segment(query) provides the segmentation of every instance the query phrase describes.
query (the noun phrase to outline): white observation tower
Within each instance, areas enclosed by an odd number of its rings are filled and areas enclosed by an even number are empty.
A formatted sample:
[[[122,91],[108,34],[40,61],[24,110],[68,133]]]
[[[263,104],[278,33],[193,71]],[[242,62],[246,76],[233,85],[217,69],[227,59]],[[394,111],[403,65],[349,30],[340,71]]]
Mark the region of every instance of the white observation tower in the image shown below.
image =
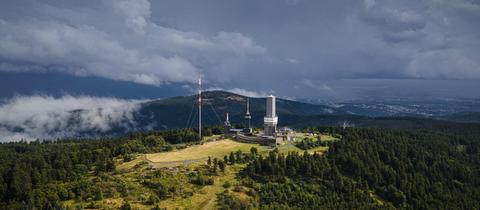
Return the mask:
[[[275,96],[271,95],[266,98],[266,115],[264,118],[264,135],[267,136],[275,136],[277,131],[278,118],[276,114],[276,101]]]

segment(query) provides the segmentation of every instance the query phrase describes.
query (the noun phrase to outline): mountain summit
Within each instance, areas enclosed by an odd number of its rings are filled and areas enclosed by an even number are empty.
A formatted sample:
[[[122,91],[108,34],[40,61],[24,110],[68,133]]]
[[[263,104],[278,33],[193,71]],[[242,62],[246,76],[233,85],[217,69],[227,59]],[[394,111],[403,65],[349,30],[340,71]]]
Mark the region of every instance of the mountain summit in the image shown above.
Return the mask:
[[[188,127],[192,120],[198,118],[197,105],[197,99],[198,95],[182,96],[145,102],[139,112],[139,122],[144,125],[151,125],[150,127],[157,129]],[[208,91],[202,93],[203,103],[203,107],[202,120],[205,125],[221,125],[224,120],[226,111],[230,114],[230,118],[233,124],[239,124],[243,123],[243,116],[246,110],[246,103],[247,97],[242,95],[237,94],[224,91]],[[291,120],[302,116],[344,114],[344,112],[328,106],[311,104],[278,98],[277,101],[277,113],[281,119],[279,125],[288,125]],[[250,110],[252,117],[252,125],[261,127],[265,113],[265,108],[266,98],[250,97]]]

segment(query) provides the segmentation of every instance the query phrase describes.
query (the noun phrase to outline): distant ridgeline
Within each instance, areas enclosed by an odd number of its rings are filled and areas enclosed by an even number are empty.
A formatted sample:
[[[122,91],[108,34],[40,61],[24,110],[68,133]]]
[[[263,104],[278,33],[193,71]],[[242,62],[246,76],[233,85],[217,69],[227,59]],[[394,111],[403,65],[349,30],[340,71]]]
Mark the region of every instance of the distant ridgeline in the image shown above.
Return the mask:
[[[448,120],[460,122],[478,122],[474,114],[463,115],[459,114],[450,116],[437,117],[442,120],[419,117],[370,117],[350,114],[346,111],[329,106],[306,103],[278,98],[276,110],[277,114],[281,119],[278,123],[279,126],[287,126],[295,128],[301,128],[314,125],[369,127],[405,128],[428,127],[428,124],[442,124],[447,127],[452,123],[444,121]],[[138,114],[136,115],[137,127],[141,128],[164,129],[175,128],[194,127],[195,123],[188,124],[189,119],[195,119],[196,111],[193,106],[195,106],[196,96],[183,96],[153,101],[144,103]],[[232,93],[221,91],[203,92],[203,109],[202,120],[204,125],[222,125],[225,118],[225,113],[229,111],[230,119],[232,125],[242,127],[244,122],[245,106],[247,97]],[[257,127],[263,127],[263,117],[266,111],[265,108],[266,98],[250,98],[250,109],[252,126]]]
[[[237,179],[239,185],[218,195],[217,202],[220,209],[340,209],[404,208],[411,209],[480,209],[480,125],[461,124],[446,128],[439,124],[432,124],[431,128],[420,130],[396,130],[375,128],[309,127],[305,131],[329,133],[342,136],[341,140],[332,142],[328,151],[324,155],[291,153],[286,156],[273,151],[266,155],[251,153],[238,156],[228,161],[214,160],[228,168],[238,162],[244,167]],[[93,207],[102,200],[112,198],[154,206],[169,198],[193,195],[175,189],[183,189],[182,182],[175,182],[176,179],[188,179],[200,189],[205,183],[211,183],[217,172],[194,175],[190,172],[169,177],[168,188],[164,184],[155,182],[169,169],[147,170],[149,175],[144,177],[148,182],[139,181],[139,186],[147,185],[153,195],[147,200],[122,182],[117,166],[119,161],[131,161],[134,154],[168,151],[173,149],[171,143],[185,143],[199,141],[193,130],[172,130],[164,132],[136,133],[117,138],[94,140],[65,140],[57,142],[7,143],[0,146],[0,209],[60,209],[70,201],[82,202]],[[246,192],[245,197],[239,197],[231,191]],[[211,127],[210,134],[222,131]],[[204,172],[207,163],[197,169]]]
[[[138,122],[143,125],[152,124],[154,128],[174,128],[185,127],[190,118],[196,119],[193,117],[198,114],[192,107],[195,106],[196,96],[182,96],[172,98],[153,101],[145,103],[139,112]],[[229,113],[231,123],[240,125],[244,122],[245,106],[247,101],[247,97],[232,93],[221,91],[202,92],[203,100],[202,123],[206,125],[222,125],[225,118],[225,112]],[[321,105],[317,105],[282,99],[277,99],[276,114],[282,117],[279,125],[289,125],[291,121],[297,119],[298,117],[324,115],[345,114],[345,113],[334,108]],[[252,125],[256,127],[263,127],[263,122],[266,111],[265,106],[266,102],[266,98],[250,98],[250,111],[252,118]]]

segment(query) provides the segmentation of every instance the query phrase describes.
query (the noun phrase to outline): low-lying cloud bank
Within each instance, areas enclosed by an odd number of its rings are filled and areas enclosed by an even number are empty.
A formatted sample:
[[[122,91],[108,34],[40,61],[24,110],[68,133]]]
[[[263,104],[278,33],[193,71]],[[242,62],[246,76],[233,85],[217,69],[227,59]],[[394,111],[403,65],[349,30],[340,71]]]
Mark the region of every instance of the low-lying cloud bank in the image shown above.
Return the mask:
[[[64,137],[85,136],[90,132],[103,133],[107,133],[114,129],[131,130],[135,129],[135,114],[141,107],[141,100],[125,100],[113,98],[79,96],[79,97],[68,95],[58,98],[47,96],[37,95],[35,96],[18,96],[8,100],[4,101],[0,104],[0,142],[27,140],[60,138]]]

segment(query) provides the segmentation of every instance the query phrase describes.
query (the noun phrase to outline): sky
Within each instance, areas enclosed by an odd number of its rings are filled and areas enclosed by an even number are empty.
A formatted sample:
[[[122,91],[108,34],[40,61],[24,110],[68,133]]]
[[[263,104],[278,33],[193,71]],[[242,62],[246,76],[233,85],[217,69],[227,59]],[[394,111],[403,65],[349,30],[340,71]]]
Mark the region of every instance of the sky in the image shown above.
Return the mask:
[[[130,98],[148,98],[190,93],[194,89],[197,78],[202,75],[207,87],[215,89],[239,90],[256,94],[270,93],[291,98],[314,98],[336,100],[395,97],[480,97],[480,63],[480,0],[407,0],[403,1],[353,0],[320,1],[314,0],[161,0],[157,1],[139,0],[88,0],[84,1],[64,0],[17,0],[2,1],[0,9],[0,75],[18,84],[26,77],[44,83],[43,87],[31,86],[26,82],[21,89],[0,84],[5,96],[37,92],[49,94],[63,91]],[[148,90],[166,94],[150,95],[141,93],[124,95],[102,89],[93,91],[86,87],[100,84],[118,84],[118,89],[127,90],[134,84]],[[92,84],[73,88],[59,82],[49,84],[60,76]],[[175,85],[176,90],[164,88]]]
[[[324,0],[81,0],[13,0],[0,2],[0,139],[59,137],[88,130],[104,131],[115,125],[123,125],[127,129],[134,125],[132,115],[144,100],[194,94],[198,77],[202,76],[206,90],[224,90],[255,97],[271,94],[290,99],[316,99],[327,101],[419,99],[480,98],[480,0]],[[64,123],[74,118],[79,120],[74,127]]]

